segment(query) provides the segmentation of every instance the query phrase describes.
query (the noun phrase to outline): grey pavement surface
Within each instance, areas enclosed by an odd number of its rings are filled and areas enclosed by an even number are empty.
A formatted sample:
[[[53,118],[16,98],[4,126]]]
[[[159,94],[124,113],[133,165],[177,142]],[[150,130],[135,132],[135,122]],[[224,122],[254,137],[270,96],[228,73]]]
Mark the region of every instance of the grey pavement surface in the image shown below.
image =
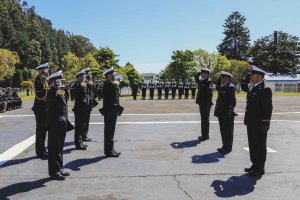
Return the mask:
[[[221,144],[219,126],[215,117],[211,115],[210,141],[200,143],[196,140],[200,132],[200,123],[188,123],[201,120],[195,100],[139,101],[123,100],[122,104],[125,108],[125,115],[119,118],[116,131],[115,144],[116,149],[122,152],[121,158],[116,159],[103,157],[103,117],[98,115],[98,110],[101,105],[94,109],[91,121],[89,136],[93,138],[92,142],[87,143],[89,146],[87,151],[78,151],[74,149],[73,132],[67,133],[64,158],[65,169],[72,174],[64,182],[48,180],[47,162],[34,157],[34,144],[11,161],[0,167],[0,199],[53,199],[106,200],[133,199],[158,200],[172,199],[176,200],[195,199],[264,199],[295,200],[300,198],[300,161],[299,157],[300,129],[300,97],[274,97],[274,111],[273,120],[268,136],[268,147],[278,152],[268,153],[266,167],[266,175],[261,178],[248,177],[243,173],[243,169],[250,166],[249,153],[243,148],[248,146],[247,141],[246,128],[243,124],[243,114],[239,114],[235,121],[234,145],[232,154],[224,156],[215,151]],[[0,115],[0,153],[34,134],[35,122],[30,109],[32,102],[25,100],[23,109],[10,112]],[[238,98],[237,113],[243,113],[245,108],[245,98]],[[74,121],[71,110],[73,104],[69,103],[70,122]],[[147,125],[142,122],[155,122]],[[169,122],[162,125],[156,122]],[[185,120],[187,123],[178,123]],[[134,124],[126,123],[121,122],[130,122]]]

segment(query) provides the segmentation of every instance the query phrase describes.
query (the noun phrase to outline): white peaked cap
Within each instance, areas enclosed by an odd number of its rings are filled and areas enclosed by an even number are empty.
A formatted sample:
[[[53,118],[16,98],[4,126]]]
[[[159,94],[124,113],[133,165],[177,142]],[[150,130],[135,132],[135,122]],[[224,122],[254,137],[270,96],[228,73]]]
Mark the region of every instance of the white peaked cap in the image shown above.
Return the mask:
[[[79,72],[75,74],[75,79],[77,76],[84,75],[85,74],[85,70],[83,70],[79,71]]]
[[[257,72],[264,74],[269,74],[267,72],[253,65],[252,67],[252,71]]]
[[[45,68],[49,68],[49,64],[47,63],[40,65],[37,67],[36,66],[36,70],[42,69]]]
[[[61,79],[62,77],[62,71],[61,70],[59,71],[55,73],[54,73],[47,78],[48,82],[49,81],[52,79]]]
[[[103,74],[105,76],[110,73],[113,73],[114,71],[114,67],[109,68],[111,69],[106,70]]]
[[[232,77],[233,75],[228,72],[224,71],[221,71],[221,75],[228,76]]]
[[[85,72],[91,71],[90,67],[88,67],[82,70]]]
[[[211,70],[209,70],[209,69],[205,67],[201,67],[200,72],[204,71],[209,72],[211,72]]]

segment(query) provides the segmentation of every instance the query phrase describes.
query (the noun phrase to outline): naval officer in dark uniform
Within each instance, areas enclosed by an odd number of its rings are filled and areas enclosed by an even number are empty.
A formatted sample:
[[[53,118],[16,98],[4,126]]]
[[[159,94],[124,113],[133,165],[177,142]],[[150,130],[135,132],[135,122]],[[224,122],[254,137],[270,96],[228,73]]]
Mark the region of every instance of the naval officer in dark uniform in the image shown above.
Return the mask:
[[[74,136],[75,146],[77,150],[86,150],[87,146],[86,144],[83,144],[83,140],[84,134],[86,130],[86,126],[88,115],[89,115],[91,110],[91,106],[89,102],[88,91],[87,87],[85,71],[83,70],[82,70],[75,75],[75,76],[77,80],[74,85],[74,95],[75,101],[73,111],[75,115],[75,134]]]
[[[152,100],[153,100],[154,96],[155,88],[155,82],[154,84],[152,79],[151,81],[148,86],[148,87],[150,91],[150,95],[149,99]]]
[[[170,87],[170,83],[167,78],[165,82],[163,85],[164,85],[165,99],[168,100]]]
[[[48,84],[47,79],[49,68],[48,62],[37,67],[36,68],[39,74],[38,75],[35,79],[34,83],[35,97],[34,104],[32,109],[34,113],[36,121],[36,134],[35,149],[37,157],[43,159],[47,159],[48,155],[46,151],[45,144],[47,129],[47,107],[46,102],[48,91]]]
[[[163,87],[163,84],[159,79],[158,82],[156,85],[157,90],[158,94],[158,100],[161,100]]]
[[[142,95],[141,99],[144,100],[145,100],[147,91],[147,85],[143,80],[142,86],[141,84]]]
[[[218,92],[218,95],[216,103],[214,115],[218,118],[220,129],[222,142],[223,146],[222,147],[217,149],[220,153],[227,154],[231,152],[232,150],[233,139],[234,125],[234,118],[237,114],[233,111],[236,105],[235,90],[234,86],[231,82],[232,74],[229,73],[224,71],[221,71],[221,76],[220,76],[216,85],[216,88]]]
[[[192,80],[191,87],[192,95],[192,99],[195,99],[196,94],[197,84],[196,85],[195,80]]]
[[[243,91],[247,92],[247,101],[244,122],[247,127],[247,131],[249,147],[250,159],[253,165],[249,168],[244,169],[249,175],[256,176],[261,176],[266,172],[264,171],[267,151],[267,133],[269,129],[272,113],[273,108],[272,103],[272,92],[270,88],[266,88],[264,82],[264,76],[266,73],[265,71],[255,66],[252,66],[251,74],[243,78],[241,85]]]
[[[124,109],[120,106],[119,101],[119,94],[120,94],[118,85],[115,81],[114,68],[112,67],[103,73],[103,74],[106,78],[106,80],[103,87],[103,108],[99,110],[101,114],[104,115],[104,152],[107,158],[108,157],[119,157],[121,153],[117,153],[114,147],[114,140],[115,130],[117,119],[117,117],[121,115]]]
[[[202,67],[200,72],[196,73],[195,80],[198,84],[198,91],[197,95],[196,102],[199,106],[200,113],[201,117],[201,130],[202,136],[197,137],[200,141],[204,141],[209,139],[209,125],[210,111],[213,104],[212,101],[212,95],[213,97],[212,90],[212,83],[210,79],[209,78],[210,70],[206,68]]]
[[[176,79],[172,79],[171,85],[171,89],[172,99],[175,99],[176,97],[177,84],[175,80]]]
[[[178,87],[178,99],[182,99],[182,97],[184,93],[184,85],[181,78],[180,80],[179,78]]]
[[[47,116],[48,138],[48,165],[49,175],[51,179],[58,180],[64,180],[65,176],[69,176],[69,173],[63,170],[63,149],[67,130],[69,131],[75,128],[68,122],[68,118],[66,98],[64,89],[61,81],[62,77],[62,71],[58,71],[47,78],[50,83],[50,88],[48,92],[47,99],[46,101],[48,110]]]

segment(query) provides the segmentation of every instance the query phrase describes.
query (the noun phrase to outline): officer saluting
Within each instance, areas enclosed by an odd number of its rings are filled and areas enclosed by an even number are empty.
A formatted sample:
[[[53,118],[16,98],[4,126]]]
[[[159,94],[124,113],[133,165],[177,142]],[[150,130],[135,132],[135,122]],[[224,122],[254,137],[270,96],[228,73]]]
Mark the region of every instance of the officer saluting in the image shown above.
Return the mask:
[[[119,157],[121,153],[117,153],[114,148],[114,140],[115,128],[117,120],[117,117],[121,115],[124,109],[124,108],[119,105],[119,86],[115,83],[114,68],[112,67],[103,73],[103,74],[106,78],[106,80],[103,87],[103,108],[99,110],[102,115],[104,115],[104,152],[107,158],[108,157]]]
[[[221,135],[223,147],[217,149],[220,153],[227,154],[231,152],[232,148],[233,139],[234,125],[234,118],[236,115],[234,111],[235,105],[236,107],[235,89],[233,84],[231,84],[231,80],[232,74],[229,73],[224,71],[221,71],[221,75],[218,80],[218,84],[217,82],[216,87],[218,94],[214,115],[218,117]]]
[[[243,78],[241,85],[243,91],[247,92],[247,101],[244,122],[247,127],[248,140],[249,146],[250,159],[252,163],[252,167],[244,169],[248,174],[254,176],[259,176],[264,175],[265,171],[264,170],[266,158],[267,151],[266,146],[267,134],[268,130],[269,130],[273,107],[272,104],[272,92],[270,88],[265,88],[264,80],[264,76],[266,72],[259,68],[253,65],[252,69],[251,74]]]
[[[196,100],[196,102],[199,106],[200,113],[201,117],[201,128],[202,136],[197,137],[200,141],[204,141],[209,139],[209,121],[211,106],[213,105],[212,100],[212,83],[210,79],[209,78],[210,70],[206,68],[202,67],[200,73],[199,71],[195,77],[195,80],[198,84],[198,92]]]
[[[39,74],[38,75],[35,79],[34,83],[35,97],[34,104],[32,109],[35,115],[36,123],[36,139],[35,144],[36,154],[38,158],[45,159],[48,157],[45,146],[45,142],[47,130],[46,118],[47,114],[47,110],[46,101],[48,90],[48,84],[47,79],[49,67],[48,62],[37,67],[36,68]]]
[[[90,108],[87,114],[84,131],[82,138],[83,142],[88,142],[92,141],[92,139],[88,137],[89,125],[92,108],[96,107],[98,104],[99,103],[95,100],[94,91],[94,85],[93,81],[92,76],[90,73],[91,71],[89,67],[88,67],[83,70],[85,73],[86,77],[85,82],[87,83],[86,87],[87,91],[87,95]]]
[[[69,131],[75,128],[69,124],[67,116],[68,115],[67,111],[67,107],[65,93],[64,89],[62,87],[62,83],[60,79],[62,79],[62,71],[60,71],[55,73],[48,77],[48,81],[50,82],[50,88],[48,92],[47,99],[47,103],[48,111],[47,116],[48,138],[48,154],[49,152],[48,163],[49,174],[51,179],[58,180],[64,180],[65,176],[69,176],[69,173],[63,171],[63,149],[67,130]]]
[[[88,93],[87,84],[85,80],[85,72],[86,71],[82,70],[75,75],[75,76],[77,80],[74,85],[74,93],[75,101],[73,111],[75,115],[75,134],[74,136],[75,146],[77,150],[86,150],[87,146],[87,145],[83,144],[83,139],[86,128],[87,119],[89,114],[90,114],[91,108],[89,101]]]

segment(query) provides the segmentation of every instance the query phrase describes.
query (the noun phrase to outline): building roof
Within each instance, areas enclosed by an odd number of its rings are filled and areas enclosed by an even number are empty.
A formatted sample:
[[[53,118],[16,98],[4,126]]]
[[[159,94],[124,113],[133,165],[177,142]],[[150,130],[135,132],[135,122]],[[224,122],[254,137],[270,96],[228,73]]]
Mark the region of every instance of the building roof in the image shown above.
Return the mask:
[[[265,80],[268,82],[300,82],[300,74],[274,74],[270,75],[265,75]]]

